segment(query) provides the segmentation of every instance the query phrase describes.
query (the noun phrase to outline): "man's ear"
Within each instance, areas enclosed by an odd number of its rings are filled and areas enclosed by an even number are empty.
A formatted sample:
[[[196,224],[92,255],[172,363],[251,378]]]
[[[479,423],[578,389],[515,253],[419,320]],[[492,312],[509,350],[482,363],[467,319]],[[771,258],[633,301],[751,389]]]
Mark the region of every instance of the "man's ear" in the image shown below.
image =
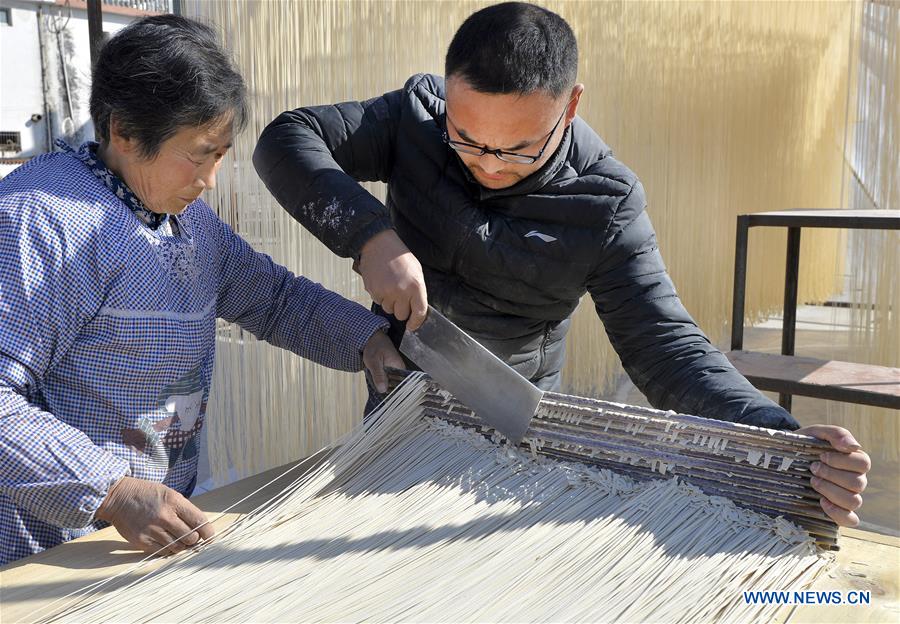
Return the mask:
[[[565,126],[569,125],[575,117],[580,98],[584,91],[584,84],[578,83],[572,89],[569,103],[565,118]]]
[[[111,146],[118,152],[122,154],[131,154],[135,152],[137,144],[135,140],[124,133],[121,124],[115,115],[111,115],[109,123],[109,141]]]

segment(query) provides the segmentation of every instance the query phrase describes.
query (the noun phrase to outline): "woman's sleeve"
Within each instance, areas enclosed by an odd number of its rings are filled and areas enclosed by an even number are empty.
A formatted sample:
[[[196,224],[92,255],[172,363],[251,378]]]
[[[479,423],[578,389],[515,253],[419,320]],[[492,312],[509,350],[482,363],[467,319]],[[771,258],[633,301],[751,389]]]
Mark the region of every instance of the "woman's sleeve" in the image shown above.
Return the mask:
[[[221,318],[236,323],[259,339],[289,350],[322,365],[339,370],[358,371],[363,367],[361,352],[374,332],[387,327],[388,321],[371,313],[362,306],[343,297],[304,277],[295,275],[266,255],[255,251],[225,223],[212,215],[221,261],[217,314]]]
[[[89,524],[112,483],[130,472],[127,462],[93,443],[82,431],[68,425],[40,406],[41,381],[68,350],[83,325],[90,319],[102,296],[101,271],[87,236],[83,236],[72,223],[50,209],[20,207],[23,200],[8,195],[0,197],[0,467],[0,492],[44,522],[60,527],[77,528]]]

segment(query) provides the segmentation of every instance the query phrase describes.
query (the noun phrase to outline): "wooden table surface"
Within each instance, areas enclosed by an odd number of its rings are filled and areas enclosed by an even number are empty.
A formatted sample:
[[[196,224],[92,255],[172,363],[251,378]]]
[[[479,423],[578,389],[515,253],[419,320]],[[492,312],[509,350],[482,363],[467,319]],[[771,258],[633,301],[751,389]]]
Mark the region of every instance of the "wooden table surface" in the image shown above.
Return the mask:
[[[33,620],[40,609],[92,582],[109,578],[128,569],[144,555],[130,548],[113,528],[108,528],[0,568],[0,624]],[[858,530],[843,530],[837,560],[839,565],[828,574],[818,579],[812,589],[826,591],[870,590],[872,603],[868,606],[808,605],[786,608],[779,613],[778,622],[806,622],[820,624],[827,622],[881,622],[900,623],[900,601],[897,596],[900,579],[900,539]],[[289,475],[276,479],[287,467],[278,468],[196,497],[192,499],[211,519],[220,516],[214,522],[217,530],[221,530],[284,487],[316,462],[312,458],[298,463]],[[271,484],[221,516],[220,512],[274,479]],[[165,561],[161,559],[150,562],[132,575],[145,573]]]

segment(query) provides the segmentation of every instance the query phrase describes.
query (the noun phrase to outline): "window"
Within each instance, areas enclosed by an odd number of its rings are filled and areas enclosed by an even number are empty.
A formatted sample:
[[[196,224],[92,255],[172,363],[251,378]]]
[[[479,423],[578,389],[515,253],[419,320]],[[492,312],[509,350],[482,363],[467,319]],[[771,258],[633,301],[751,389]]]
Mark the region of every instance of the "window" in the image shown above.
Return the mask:
[[[16,131],[0,131],[0,153],[17,153],[22,151],[21,144],[21,139],[20,132]]]
[[[6,7],[0,7],[0,25],[12,26],[12,22],[11,9]]]

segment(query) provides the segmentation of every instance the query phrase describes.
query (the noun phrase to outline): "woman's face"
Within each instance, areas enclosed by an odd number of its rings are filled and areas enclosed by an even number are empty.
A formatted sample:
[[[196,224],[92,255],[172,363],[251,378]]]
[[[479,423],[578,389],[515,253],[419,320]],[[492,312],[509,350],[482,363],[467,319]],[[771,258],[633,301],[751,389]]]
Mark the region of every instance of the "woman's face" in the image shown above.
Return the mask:
[[[162,143],[157,155],[150,159],[143,157],[133,139],[124,139],[111,128],[111,139],[107,148],[101,155],[112,170],[122,177],[131,190],[138,196],[147,208],[156,213],[179,214],[206,190],[215,186],[215,177],[224,156],[232,144],[233,136],[231,118],[215,121],[203,127],[185,127]]]

